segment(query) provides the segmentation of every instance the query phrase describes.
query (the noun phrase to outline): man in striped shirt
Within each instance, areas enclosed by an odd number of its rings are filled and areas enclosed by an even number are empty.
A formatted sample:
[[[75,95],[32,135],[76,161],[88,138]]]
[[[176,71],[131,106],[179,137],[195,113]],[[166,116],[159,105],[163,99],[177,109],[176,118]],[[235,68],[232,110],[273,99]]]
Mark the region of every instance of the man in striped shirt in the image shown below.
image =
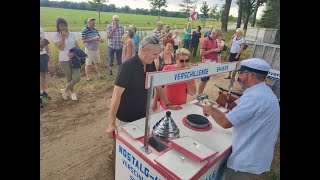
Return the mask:
[[[108,60],[109,72],[109,76],[112,77],[112,71],[114,57],[114,53],[116,52],[117,60],[117,64],[119,67],[122,61],[122,42],[121,40],[124,33],[124,29],[122,25],[120,24],[119,23],[119,17],[116,15],[115,14],[112,18],[112,23],[111,23],[107,26],[106,35],[107,33],[108,43]]]
[[[164,51],[163,50],[163,38],[168,34],[162,34],[161,30],[163,29],[163,22],[161,21],[159,21],[157,23],[156,22],[157,28],[153,30],[152,35],[156,37],[157,38],[158,38],[160,46],[160,52]]]
[[[103,43],[104,42],[95,26],[96,23],[94,18],[88,18],[87,23],[87,27],[84,28],[81,33],[82,33],[82,39],[84,43],[85,47],[85,52],[88,56],[87,60],[86,58],[85,72],[86,76],[86,80],[88,81],[90,80],[89,73],[90,67],[93,61],[94,61],[95,65],[95,68],[97,72],[97,76],[102,79],[102,75],[100,71],[100,51],[98,45],[99,43]]]

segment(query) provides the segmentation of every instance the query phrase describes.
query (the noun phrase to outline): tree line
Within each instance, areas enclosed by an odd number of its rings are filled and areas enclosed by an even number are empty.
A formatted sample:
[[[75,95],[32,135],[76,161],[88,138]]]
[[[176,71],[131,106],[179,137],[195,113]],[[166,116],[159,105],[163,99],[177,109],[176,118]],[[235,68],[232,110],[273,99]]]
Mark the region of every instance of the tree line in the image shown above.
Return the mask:
[[[40,7],[51,7],[55,8],[74,9],[82,10],[97,11],[106,12],[124,13],[131,14],[149,15],[153,16],[157,16],[160,21],[160,16],[169,17],[188,18],[190,10],[192,7],[192,0],[187,0],[186,4],[183,0],[179,5],[183,9],[180,11],[167,11],[162,7],[167,7],[167,2],[158,2],[164,4],[157,4],[153,2],[155,1],[150,1],[150,7],[152,7],[150,10],[142,8],[131,9],[130,6],[118,7],[114,4],[104,4],[104,1],[95,0],[86,2],[80,2],[62,1],[58,1],[40,0]],[[200,12],[198,18],[203,18],[210,17],[217,21],[220,21],[220,16],[221,10],[217,8],[216,4],[210,11],[208,16],[201,13]],[[230,15],[229,17],[229,21],[237,21],[237,18]],[[183,3],[188,5],[185,5],[185,7]],[[188,1],[190,2],[189,5]]]
[[[175,11],[168,11],[164,9],[161,9],[160,13],[158,11],[160,10],[159,9],[153,8],[149,10],[148,9],[140,8],[132,9],[128,6],[127,5],[123,7],[118,7],[117,8],[115,4],[108,4],[110,5],[105,4],[101,4],[100,11],[103,12],[112,12],[119,13],[136,14],[145,15],[158,16],[158,12],[159,14],[162,16],[167,17],[171,17],[186,18],[186,16],[184,13]],[[58,1],[40,0],[40,7],[51,7],[55,8],[74,9],[95,11],[97,11],[97,8],[93,7],[90,3],[86,2],[82,2],[76,3],[78,2],[64,1]]]

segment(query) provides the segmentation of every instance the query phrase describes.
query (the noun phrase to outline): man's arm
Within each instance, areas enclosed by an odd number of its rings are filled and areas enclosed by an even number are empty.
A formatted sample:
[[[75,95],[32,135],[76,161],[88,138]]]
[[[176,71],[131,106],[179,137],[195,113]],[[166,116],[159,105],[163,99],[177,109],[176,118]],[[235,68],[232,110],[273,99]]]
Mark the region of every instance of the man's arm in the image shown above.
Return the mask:
[[[45,50],[48,56],[50,56],[50,54],[49,45],[46,45],[45,48]]]
[[[116,27],[112,25],[109,25],[107,28],[106,32],[107,36],[107,39],[110,39],[111,38],[113,33],[116,29]]]
[[[207,49],[208,44],[207,41],[203,41],[200,48],[200,55],[203,56],[210,54],[214,52],[219,52],[221,49],[218,47],[214,49],[208,50]]]
[[[203,106],[203,113],[206,115],[211,115],[215,122],[225,129],[233,127],[233,125],[227,118],[225,114],[226,113],[221,112],[218,108],[215,108],[211,106]]]
[[[81,33],[82,37],[83,44],[84,43],[88,43],[96,41],[97,41],[101,38],[98,36],[99,37],[88,38],[87,36],[87,32],[85,28]]]
[[[116,127],[115,123],[116,119],[116,115],[119,108],[121,97],[122,93],[124,92],[125,88],[120,87],[116,85],[115,86],[113,92],[112,98],[111,100],[109,114],[108,123],[108,127],[106,131],[108,137],[113,138],[114,138],[114,134],[113,133],[117,134],[118,133]]]
[[[200,55],[203,56],[210,54],[214,52],[218,52],[222,50],[218,47],[219,48],[212,49],[207,51],[206,49],[202,48],[200,50]]]
[[[100,38],[98,35],[97,37],[91,38],[85,38],[87,39],[82,38],[83,43],[88,43],[98,41],[100,40]]]
[[[239,51],[237,53],[236,58],[238,58],[242,52],[244,47],[244,43],[242,44],[241,45]]]

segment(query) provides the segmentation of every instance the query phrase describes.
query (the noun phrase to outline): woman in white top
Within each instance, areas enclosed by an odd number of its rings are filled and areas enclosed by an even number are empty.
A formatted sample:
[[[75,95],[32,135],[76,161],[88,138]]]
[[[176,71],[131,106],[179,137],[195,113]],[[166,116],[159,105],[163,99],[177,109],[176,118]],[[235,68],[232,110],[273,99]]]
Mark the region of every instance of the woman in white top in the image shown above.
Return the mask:
[[[245,39],[243,35],[244,34],[244,30],[241,28],[237,28],[236,31],[235,35],[232,36],[230,43],[230,49],[229,62],[231,62],[238,61],[240,56],[240,55],[244,49],[245,41]],[[228,77],[224,78],[227,79],[231,79],[231,72],[230,70]]]
[[[176,30],[175,28],[173,37],[174,41],[174,53],[175,55],[175,51],[180,47],[181,42],[181,38],[179,37],[179,33],[177,29]]]
[[[223,48],[225,44],[224,40],[222,38],[223,35],[221,33],[221,35],[217,37],[217,43],[219,48],[220,46],[220,49],[224,49]],[[219,52],[218,53],[218,62],[221,62],[222,51],[221,51]]]
[[[72,53],[69,53],[69,50],[74,47],[79,47],[79,44],[74,33],[68,31],[68,26],[66,21],[62,18],[58,18],[56,22],[57,32],[54,36],[53,40],[54,40],[56,46],[58,47],[59,51],[59,62],[68,82],[65,89],[61,89],[61,93],[64,100],[67,100],[67,93],[71,91],[71,99],[73,100],[77,100],[77,97],[73,89],[74,85],[78,82],[80,81],[80,68],[72,68],[71,65],[70,61],[69,61],[72,56]]]

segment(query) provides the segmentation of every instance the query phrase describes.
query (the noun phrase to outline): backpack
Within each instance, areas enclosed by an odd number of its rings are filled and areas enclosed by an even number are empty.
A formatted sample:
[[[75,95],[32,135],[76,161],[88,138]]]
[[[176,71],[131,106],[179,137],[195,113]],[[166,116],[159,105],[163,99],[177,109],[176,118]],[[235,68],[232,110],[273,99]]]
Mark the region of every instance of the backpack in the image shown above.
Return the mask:
[[[246,50],[248,47],[248,45],[245,41],[244,45],[243,50]]]
[[[222,51],[227,51],[228,50],[228,46],[226,46],[225,43]],[[223,38],[222,40],[225,42],[225,40]]]
[[[88,55],[82,50],[78,47],[74,47],[69,50],[70,54],[71,52],[74,53],[74,57],[70,59],[71,67],[74,68],[81,68],[82,65],[85,64],[86,58],[88,58]]]

